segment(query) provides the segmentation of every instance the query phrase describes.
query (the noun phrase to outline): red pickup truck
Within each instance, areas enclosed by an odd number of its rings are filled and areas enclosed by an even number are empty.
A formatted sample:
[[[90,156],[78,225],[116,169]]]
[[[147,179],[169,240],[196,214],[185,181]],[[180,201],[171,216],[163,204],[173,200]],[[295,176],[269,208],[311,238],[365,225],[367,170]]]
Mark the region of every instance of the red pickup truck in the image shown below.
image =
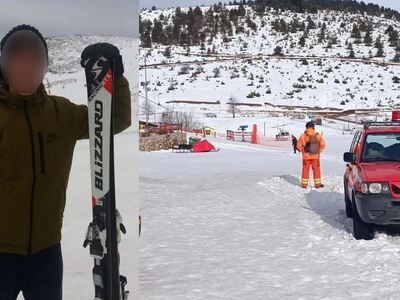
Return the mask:
[[[346,212],[347,216],[353,218],[353,234],[356,239],[372,240],[374,236],[374,232],[377,226],[381,226],[400,227],[400,121],[392,122],[378,122],[365,124],[363,129],[358,130],[355,134],[349,152],[344,153],[344,161],[347,163],[346,172],[344,176],[344,193]]]

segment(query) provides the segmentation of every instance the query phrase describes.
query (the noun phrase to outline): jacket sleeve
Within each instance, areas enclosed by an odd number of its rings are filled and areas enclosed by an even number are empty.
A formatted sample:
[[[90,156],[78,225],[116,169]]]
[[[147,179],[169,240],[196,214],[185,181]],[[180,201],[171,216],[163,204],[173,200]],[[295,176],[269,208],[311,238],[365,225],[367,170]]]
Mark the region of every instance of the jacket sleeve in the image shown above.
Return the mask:
[[[303,143],[304,139],[304,135],[301,135],[299,139],[298,140],[297,145],[297,149],[302,153],[304,153],[304,145]]]
[[[324,150],[326,146],[325,141],[322,135],[318,135],[320,136],[320,153]]]
[[[130,91],[129,84],[127,80],[124,76],[121,76],[117,78],[116,77],[114,83],[115,87],[114,106],[114,134],[118,134],[128,128],[131,124],[131,96]],[[71,114],[72,124],[72,128],[74,132],[75,138],[78,140],[83,139],[87,139],[89,134],[88,121],[88,109],[87,105],[80,105],[72,104],[72,110]]]

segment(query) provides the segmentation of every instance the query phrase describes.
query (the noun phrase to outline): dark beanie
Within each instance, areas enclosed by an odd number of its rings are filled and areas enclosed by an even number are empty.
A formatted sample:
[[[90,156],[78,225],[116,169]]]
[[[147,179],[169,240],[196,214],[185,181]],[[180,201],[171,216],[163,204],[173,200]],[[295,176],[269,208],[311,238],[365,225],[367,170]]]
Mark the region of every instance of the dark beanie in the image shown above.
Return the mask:
[[[34,27],[30,25],[24,24],[20,25],[19,25],[11,29],[3,38],[0,43],[0,50],[3,51],[3,49],[6,44],[8,39],[14,34],[18,32],[23,30],[32,32],[34,34],[38,37],[43,44],[46,52],[46,56],[48,56],[48,51],[47,44],[44,38],[40,32],[39,31],[39,30]]]
[[[311,121],[312,122],[307,122],[306,124],[306,128],[315,128],[315,124]]]

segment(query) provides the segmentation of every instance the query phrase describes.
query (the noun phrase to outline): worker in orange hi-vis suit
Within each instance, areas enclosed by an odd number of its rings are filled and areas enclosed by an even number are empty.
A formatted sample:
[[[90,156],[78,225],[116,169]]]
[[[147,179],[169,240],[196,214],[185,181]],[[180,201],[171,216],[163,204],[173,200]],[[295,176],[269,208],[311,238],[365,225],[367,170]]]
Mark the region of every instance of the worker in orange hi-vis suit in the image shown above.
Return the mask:
[[[301,136],[298,141],[297,145],[297,149],[303,154],[303,165],[301,183],[301,188],[307,188],[309,181],[310,167],[313,171],[314,183],[316,188],[320,188],[324,186],[322,182],[320,166],[320,156],[321,152],[325,149],[325,142],[321,134],[315,132],[315,126],[313,122],[308,122],[306,125],[306,130]]]

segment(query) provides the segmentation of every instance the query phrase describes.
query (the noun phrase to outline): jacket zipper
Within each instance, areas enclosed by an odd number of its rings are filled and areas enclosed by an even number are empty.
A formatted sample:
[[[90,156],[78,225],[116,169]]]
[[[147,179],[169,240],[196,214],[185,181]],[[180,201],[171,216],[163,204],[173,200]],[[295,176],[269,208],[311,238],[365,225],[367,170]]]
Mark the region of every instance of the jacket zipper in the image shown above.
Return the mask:
[[[40,158],[41,170],[41,174],[44,175],[45,173],[45,166],[44,149],[43,136],[42,132],[39,132],[38,135],[39,139],[40,153]]]
[[[35,154],[34,139],[31,121],[29,117],[29,115],[27,107],[27,103],[25,100],[24,105],[25,116],[28,124],[30,137],[31,146],[32,164],[32,168],[33,180],[31,192],[30,207],[30,221],[29,236],[27,250],[28,255],[32,255],[32,244],[33,222],[33,203],[34,193],[36,181],[36,169]]]

